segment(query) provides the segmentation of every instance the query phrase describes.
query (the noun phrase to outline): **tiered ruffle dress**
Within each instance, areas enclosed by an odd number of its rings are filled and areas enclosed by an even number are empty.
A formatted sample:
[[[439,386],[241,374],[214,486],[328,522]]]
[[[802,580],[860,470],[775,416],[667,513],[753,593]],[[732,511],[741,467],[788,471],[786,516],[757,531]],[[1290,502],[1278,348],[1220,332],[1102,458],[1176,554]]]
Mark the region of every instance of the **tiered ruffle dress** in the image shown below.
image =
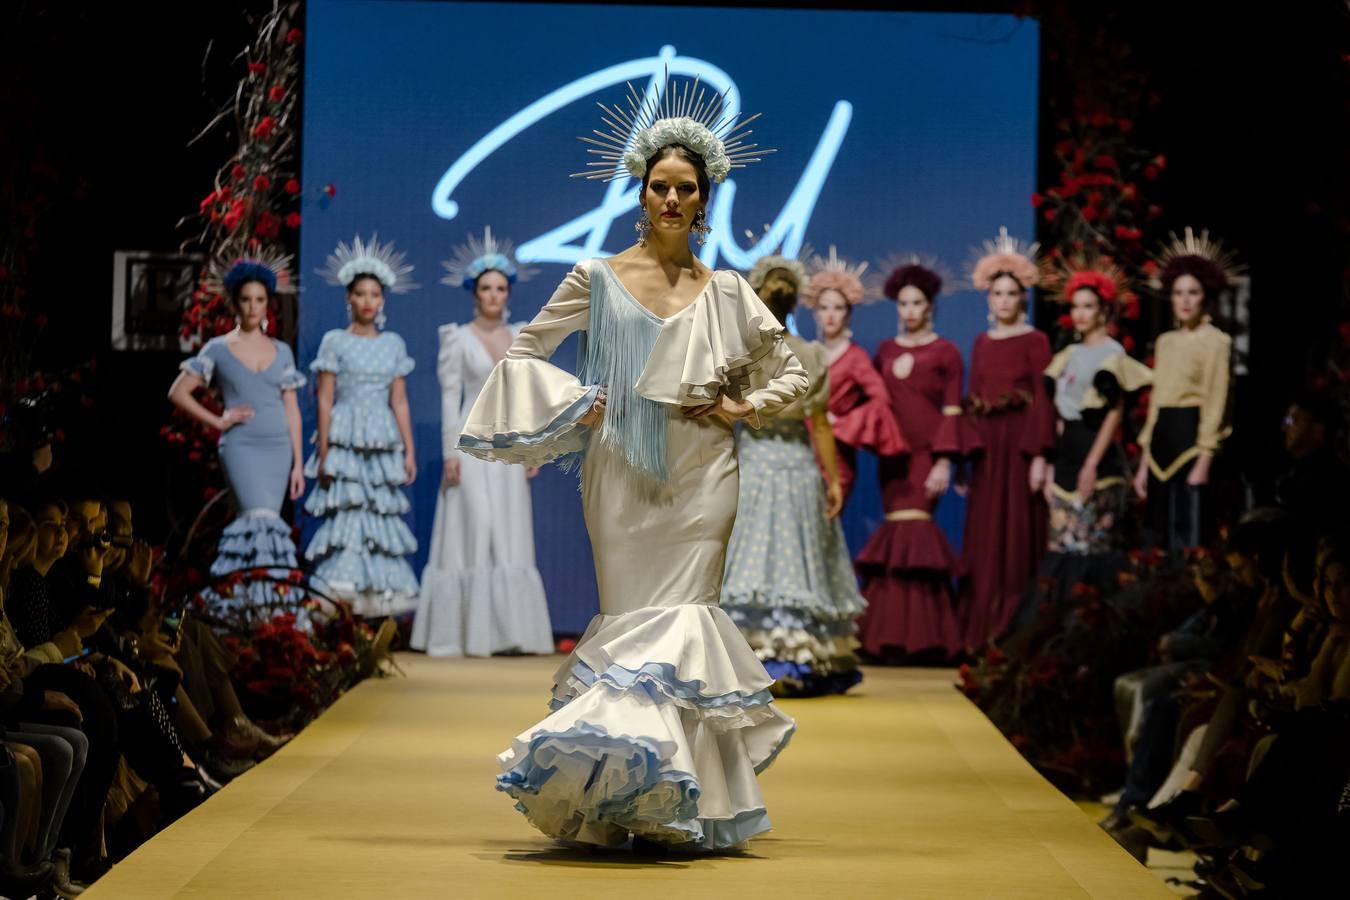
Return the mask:
[[[741,471],[739,507],[729,546],[721,602],[776,682],[774,692],[779,695],[814,695],[843,692],[861,680],[856,657],[856,618],[865,609],[839,520],[825,519],[825,489],[805,420],[824,409],[832,392],[823,347],[790,334],[784,339],[805,367],[810,383],[808,393],[759,429],[740,429],[737,445]]]
[[[247,405],[254,409],[252,418],[221,433],[217,451],[239,511],[236,517],[222,532],[210,573],[215,578],[262,569],[267,571],[267,578],[245,577],[231,588],[206,592],[207,601],[231,610],[245,604],[269,608],[278,600],[278,587],[298,564],[290,526],[279,514],[286,495],[293,463],[291,437],[281,394],[305,385],[305,378],[297,371],[289,345],[273,339],[276,355],[271,364],[260,372],[250,369],[231,352],[223,336],[211,339],[196,356],[183,362],[179,368],[221,388],[226,408]]]
[[[324,336],[310,371],[336,375],[336,393],[331,415],[326,473],[334,479],[328,484],[316,483],[305,503],[306,513],[324,519],[305,551],[318,576],[335,595],[352,603],[355,613],[369,617],[405,612],[415,607],[419,592],[417,580],[405,557],[416,550],[417,542],[402,517],[411,507],[402,489],[405,478],[404,447],[389,400],[391,382],[410,373],[414,366],[401,337],[389,331],[368,338],[335,329]],[[317,451],[306,463],[306,477],[319,478]]]
[[[411,636],[411,645],[433,656],[485,656],[501,652],[548,654],[555,649],[542,578],[536,567],[530,487],[523,468],[495,465],[457,450],[459,435],[470,408],[495,365],[473,326],[441,325],[438,374],[442,392],[442,455],[460,457],[460,483],[440,488],[426,569],[422,573],[421,594]]]
[[[782,328],[738,274],[718,271],[691,305],[663,320],[645,308],[626,290],[605,261],[577,264],[490,376],[466,422],[460,448],[481,458],[536,466],[563,457],[582,468],[582,504],[594,555],[601,609],[556,675],[550,716],[518,735],[500,759],[498,785],[539,830],[554,838],[599,845],[620,845],[633,836],[695,851],[731,847],[770,827],[756,776],[772,762],[791,736],[795,724],[772,703],[769,676],[718,602],[728,540],[736,513],[738,472],[732,427],[720,417],[686,420],[680,409],[714,400],[723,393],[750,401],[752,428],[805,392],[807,376],[781,338]],[[583,331],[578,378],[547,363],[567,334]],[[598,427],[582,427],[577,421],[591,408],[601,384],[607,386],[607,412]]]
[[[978,438],[964,416],[960,401],[963,362],[955,345],[942,337],[921,345],[905,347],[890,339],[881,343],[875,362],[889,391],[894,414],[909,444],[909,454],[882,458],[879,467],[885,518],[857,557],[857,567],[864,580],[862,593],[869,606],[860,623],[860,644],[869,655],[887,660],[925,652],[951,655],[961,649],[961,636],[952,594],[952,580],[960,571],[959,562],[933,516],[940,498],[928,499],[924,485],[937,458],[960,459],[978,446]]]

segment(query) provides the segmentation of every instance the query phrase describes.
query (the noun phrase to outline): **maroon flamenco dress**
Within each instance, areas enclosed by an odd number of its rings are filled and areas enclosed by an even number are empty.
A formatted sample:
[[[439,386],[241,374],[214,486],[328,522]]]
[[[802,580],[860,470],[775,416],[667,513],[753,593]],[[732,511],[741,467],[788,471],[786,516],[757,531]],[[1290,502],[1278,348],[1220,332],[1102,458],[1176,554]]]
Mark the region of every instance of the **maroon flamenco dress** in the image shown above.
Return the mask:
[[[857,449],[867,449],[882,457],[905,453],[907,446],[893,413],[887,388],[862,347],[850,342],[843,353],[829,365],[830,392],[827,409],[833,417],[832,429],[836,443],[839,477],[845,501],[849,496],[855,479]]]
[[[886,518],[869,540],[856,560],[868,606],[859,624],[859,638],[863,651],[873,657],[892,660],[927,651],[951,655],[961,649],[961,630],[954,610],[951,581],[960,564],[933,517],[937,502],[928,498],[923,487],[936,457],[960,458],[972,449],[976,437],[965,421],[960,404],[962,364],[959,352],[952,342],[939,338],[919,347],[903,347],[889,339],[879,347],[875,362],[889,394],[892,409],[909,445],[909,454],[881,458],[879,471]]]
[[[1042,494],[1028,489],[1032,458],[1046,455],[1055,444],[1055,414],[1045,386],[1044,373],[1052,358],[1046,334],[1034,329],[1024,334],[997,340],[983,333],[974,341],[967,408],[980,435],[981,451],[972,466],[963,545],[962,623],[966,647],[980,647],[1004,634],[1015,616],[1047,545],[1048,511]]]

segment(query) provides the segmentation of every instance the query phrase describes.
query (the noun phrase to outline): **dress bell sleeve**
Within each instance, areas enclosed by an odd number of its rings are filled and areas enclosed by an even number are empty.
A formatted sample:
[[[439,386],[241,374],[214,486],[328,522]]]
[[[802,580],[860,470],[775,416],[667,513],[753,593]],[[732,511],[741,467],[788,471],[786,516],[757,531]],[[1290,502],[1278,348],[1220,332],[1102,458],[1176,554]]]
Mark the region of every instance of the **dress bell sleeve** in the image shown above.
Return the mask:
[[[442,420],[442,441],[443,459],[447,460],[457,456],[459,439],[464,422],[462,395],[463,391],[463,347],[459,325],[453,323],[440,326],[437,371],[441,392]]]
[[[1043,374],[1052,363],[1049,341],[1042,332],[1035,330],[1029,354],[1028,367],[1032,383],[1030,407],[1026,416],[1020,450],[1028,457],[1045,456],[1052,452],[1056,444],[1056,413]]]
[[[962,405],[963,364],[959,352],[952,346],[942,359],[942,397],[941,420],[932,438],[931,450],[934,455],[943,455],[960,458],[969,456],[983,448],[983,442]]]
[[[864,352],[848,352],[835,365],[841,369],[841,380],[847,379],[857,384],[860,394],[852,408],[837,412],[832,427],[836,440],[851,447],[868,449],[882,456],[893,456],[906,452],[908,447],[894,414],[887,389],[881,377]]]
[[[584,449],[590,429],[578,423],[594,404],[600,385],[586,386],[575,376],[547,362],[555,350],[570,333],[588,328],[590,303],[589,263],[579,263],[563,280],[546,305],[520,333],[503,359],[494,367],[465,421],[457,443],[460,450],[481,459],[536,466]]]

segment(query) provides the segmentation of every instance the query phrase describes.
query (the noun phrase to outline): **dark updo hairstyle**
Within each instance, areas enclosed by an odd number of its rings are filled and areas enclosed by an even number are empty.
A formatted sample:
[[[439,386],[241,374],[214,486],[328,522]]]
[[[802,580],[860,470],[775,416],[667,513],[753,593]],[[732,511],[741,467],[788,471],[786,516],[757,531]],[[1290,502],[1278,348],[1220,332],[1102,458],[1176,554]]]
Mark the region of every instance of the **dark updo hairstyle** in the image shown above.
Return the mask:
[[[357,284],[366,279],[376,281],[380,286],[382,295],[385,290],[385,286],[381,280],[375,275],[371,273],[359,273],[346,285],[346,294],[350,297],[354,291]]]
[[[895,268],[888,277],[884,286],[884,294],[893,301],[898,300],[899,293],[905,286],[913,286],[919,289],[929,301],[930,305],[934,304],[942,288],[942,279],[938,274],[919,264],[907,264]]]
[[[264,287],[269,307],[275,300],[274,291],[267,281],[262,278],[246,278],[230,284],[229,297],[232,306],[237,308],[241,300],[243,288],[247,285],[256,283]]]
[[[1204,295],[1204,301],[1207,306],[1216,301],[1228,286],[1228,281],[1223,270],[1213,262],[1203,257],[1194,255],[1184,255],[1171,258],[1165,265],[1160,275],[1159,280],[1165,294],[1170,296],[1176,280],[1184,275],[1190,275],[1196,278],[1201,285]]]
[[[681,144],[671,144],[662,147],[646,161],[646,170],[641,180],[641,196],[645,196],[651,171],[659,161],[673,156],[689,163],[694,167],[701,200],[706,206],[710,197],[711,184],[706,172],[706,163],[701,155]]]

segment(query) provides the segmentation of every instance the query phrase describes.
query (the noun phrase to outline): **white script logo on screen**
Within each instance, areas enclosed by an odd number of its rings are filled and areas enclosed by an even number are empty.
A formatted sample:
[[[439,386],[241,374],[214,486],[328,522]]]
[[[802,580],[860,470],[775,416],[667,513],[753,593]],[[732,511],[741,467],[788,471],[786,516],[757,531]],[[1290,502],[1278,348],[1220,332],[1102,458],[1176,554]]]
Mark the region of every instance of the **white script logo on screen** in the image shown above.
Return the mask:
[[[665,74],[698,78],[712,89],[726,93],[725,108],[729,114],[740,112],[740,90],[727,73],[705,60],[677,55],[674,47],[664,46],[657,55],[616,64],[558,88],[514,114],[483,136],[446,170],[431,193],[434,214],[448,220],[458,216],[458,204],[451,198],[454,191],[481,162],[524,130],[567,105],[596,92],[637,79],[648,79],[647,92],[654,92]],[[799,253],[814,207],[852,120],[852,105],[843,99],[836,102],[825,128],[799,180],[768,230],[750,249],[741,248],[734,239],[731,218],[736,186],[730,177],[715,192],[708,219],[713,231],[698,253],[706,265],[715,266],[719,259],[734,268],[747,269],[762,255],[775,252],[791,257]],[[573,264],[584,259],[606,255],[602,247],[616,218],[628,217],[637,202],[628,177],[609,182],[599,206],[519,246],[516,257],[523,262]]]

